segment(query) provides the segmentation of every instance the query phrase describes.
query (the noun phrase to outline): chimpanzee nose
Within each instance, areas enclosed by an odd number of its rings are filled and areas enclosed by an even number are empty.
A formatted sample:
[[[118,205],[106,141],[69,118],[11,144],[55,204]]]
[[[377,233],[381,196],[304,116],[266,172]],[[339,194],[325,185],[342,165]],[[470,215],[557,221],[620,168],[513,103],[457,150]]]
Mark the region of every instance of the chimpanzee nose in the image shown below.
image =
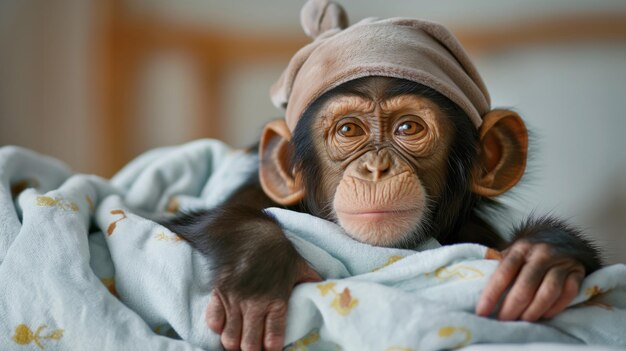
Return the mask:
[[[364,175],[368,178],[372,180],[377,181],[386,176],[389,172],[391,168],[391,161],[387,153],[378,153],[373,155],[364,161],[363,166]]]

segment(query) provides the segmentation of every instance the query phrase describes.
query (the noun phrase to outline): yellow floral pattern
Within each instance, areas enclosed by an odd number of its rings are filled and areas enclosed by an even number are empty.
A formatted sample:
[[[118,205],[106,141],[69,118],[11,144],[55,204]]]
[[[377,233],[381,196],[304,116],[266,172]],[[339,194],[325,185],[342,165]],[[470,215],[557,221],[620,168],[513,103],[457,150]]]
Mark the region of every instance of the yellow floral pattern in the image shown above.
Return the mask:
[[[373,269],[372,272],[374,272],[386,267],[404,258],[403,256],[393,255],[388,258],[387,262],[380,267]]]
[[[318,284],[317,287],[320,291],[322,296],[326,296],[336,285],[336,283],[334,282],[328,282],[330,283],[322,284]]]
[[[450,348],[454,349],[463,347],[469,344],[472,338],[472,334],[470,330],[464,327],[447,326],[439,328],[438,335],[443,338],[451,338],[457,335],[462,336],[462,340],[458,343],[454,345],[449,347]]]
[[[117,297],[119,297],[118,293],[116,289],[115,280],[114,278],[102,278],[101,281],[106,288],[108,289],[111,294]]]
[[[110,224],[107,229],[107,233],[110,237],[111,236],[116,228],[118,222],[119,222],[127,218],[128,218],[126,214],[123,210],[112,210],[109,212],[113,215],[121,215],[121,217]]]
[[[163,324],[157,326],[153,329],[156,334],[162,335],[171,338],[180,338],[180,337],[172,327],[168,324]]]
[[[20,345],[28,345],[34,342],[41,350],[45,349],[43,343],[42,345],[42,340],[59,340],[63,337],[64,329],[59,329],[53,330],[50,334],[46,335],[40,335],[43,330],[48,327],[46,325],[42,325],[37,328],[34,333],[27,325],[23,324],[19,324],[15,329],[15,333],[11,340]]]
[[[170,199],[167,206],[166,211],[170,213],[175,213],[179,211],[180,205],[179,201],[174,197]]]
[[[284,349],[287,351],[307,351],[308,347],[320,340],[320,335],[318,329],[313,329],[303,337],[297,340]]]
[[[90,196],[89,195],[85,195],[85,198],[88,204],[90,212],[94,212],[95,208],[94,204]]]
[[[318,284],[317,287],[320,291],[322,296],[326,296],[328,293],[332,293],[334,295],[334,299],[331,303],[331,307],[336,310],[339,314],[343,316],[347,316],[358,304],[358,299],[352,297],[351,293],[349,288],[345,288],[340,293],[335,290],[336,282],[330,282],[325,284]]]
[[[599,286],[595,285],[591,287],[586,289],[585,292],[585,293],[589,298],[593,298],[595,296],[602,294],[603,291],[602,290]]]
[[[46,207],[56,207],[66,211],[71,211],[76,212],[80,211],[78,205],[74,202],[70,201],[60,198],[54,198],[47,196],[37,196],[37,206]]]
[[[609,311],[613,311],[613,306],[610,305],[600,301],[593,300],[589,300],[581,304],[582,306],[595,307],[601,308],[606,310]]]
[[[177,235],[170,236],[166,234],[163,232],[158,232],[158,233],[154,235],[155,240],[161,241],[178,242],[184,241],[185,240],[181,237]]]
[[[448,280],[456,278],[462,280],[472,280],[480,278],[484,276],[483,272],[473,267],[465,265],[455,265],[451,267],[441,267],[430,273],[426,273],[426,276],[433,276],[439,280]]]

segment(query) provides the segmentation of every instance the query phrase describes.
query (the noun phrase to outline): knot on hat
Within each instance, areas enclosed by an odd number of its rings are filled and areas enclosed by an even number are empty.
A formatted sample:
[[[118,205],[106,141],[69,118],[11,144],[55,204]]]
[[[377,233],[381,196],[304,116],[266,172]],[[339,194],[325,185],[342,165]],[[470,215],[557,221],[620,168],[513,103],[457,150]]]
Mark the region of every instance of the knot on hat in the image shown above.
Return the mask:
[[[305,33],[310,37],[315,39],[325,32],[335,29],[345,29],[348,25],[348,18],[343,8],[337,3],[327,0],[313,0],[307,2],[302,9],[300,15],[301,23]]]

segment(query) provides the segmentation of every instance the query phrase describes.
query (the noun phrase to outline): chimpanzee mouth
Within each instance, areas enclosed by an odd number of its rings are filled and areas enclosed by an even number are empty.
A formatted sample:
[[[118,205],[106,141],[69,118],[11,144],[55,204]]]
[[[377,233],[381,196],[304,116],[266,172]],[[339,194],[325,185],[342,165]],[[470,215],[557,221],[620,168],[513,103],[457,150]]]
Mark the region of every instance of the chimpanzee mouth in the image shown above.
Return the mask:
[[[396,246],[399,242],[404,241],[407,234],[413,232],[422,220],[424,215],[424,207],[415,207],[410,209],[388,210],[364,210],[344,212],[337,210],[336,215],[339,223],[350,236],[359,241],[373,245],[380,246]]]

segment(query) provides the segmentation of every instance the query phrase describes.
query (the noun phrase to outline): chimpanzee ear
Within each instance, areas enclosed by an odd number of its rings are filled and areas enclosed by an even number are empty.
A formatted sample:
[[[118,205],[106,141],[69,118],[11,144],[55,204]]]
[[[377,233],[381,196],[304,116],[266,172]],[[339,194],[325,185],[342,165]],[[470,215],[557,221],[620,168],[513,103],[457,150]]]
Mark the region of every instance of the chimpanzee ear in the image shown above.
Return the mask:
[[[507,110],[492,110],[483,117],[483,122],[479,130],[480,140],[480,148],[477,166],[473,175],[472,191],[479,195],[489,197],[500,195],[518,183],[525,172],[528,146],[528,134],[524,123],[517,113]]]
[[[265,193],[274,201],[284,206],[294,205],[303,199],[304,195],[304,188],[302,180],[299,174],[295,173],[291,166],[291,159],[293,151],[293,147],[290,142],[291,134],[284,119],[270,121],[265,127],[260,141],[259,152],[259,175],[261,185]]]

